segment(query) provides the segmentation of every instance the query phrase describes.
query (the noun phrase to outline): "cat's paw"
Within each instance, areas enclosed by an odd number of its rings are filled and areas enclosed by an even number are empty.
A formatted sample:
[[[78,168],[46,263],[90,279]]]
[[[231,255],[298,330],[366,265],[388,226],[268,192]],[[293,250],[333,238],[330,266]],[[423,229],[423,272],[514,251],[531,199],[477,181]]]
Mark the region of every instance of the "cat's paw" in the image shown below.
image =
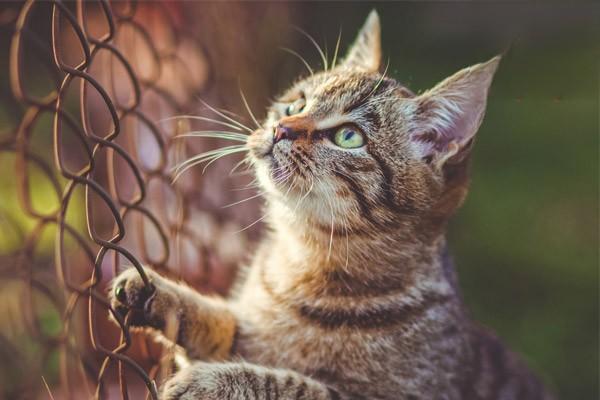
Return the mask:
[[[222,377],[224,370],[217,365],[201,362],[197,362],[183,369],[176,374],[165,383],[162,389],[160,400],[234,400],[224,383]]]
[[[164,326],[165,316],[169,311],[174,309],[176,301],[176,297],[167,289],[164,278],[151,270],[146,268],[144,270],[149,280],[149,284],[146,285],[140,274],[136,269],[132,267],[124,271],[114,279],[109,295],[111,305],[115,311],[124,317],[129,313],[129,321],[132,326],[147,326],[160,329]]]
[[[269,399],[296,399],[327,400],[339,398],[339,393],[310,378],[289,370],[271,368],[250,364],[235,362],[197,362],[182,369],[163,385],[160,400],[246,400]]]

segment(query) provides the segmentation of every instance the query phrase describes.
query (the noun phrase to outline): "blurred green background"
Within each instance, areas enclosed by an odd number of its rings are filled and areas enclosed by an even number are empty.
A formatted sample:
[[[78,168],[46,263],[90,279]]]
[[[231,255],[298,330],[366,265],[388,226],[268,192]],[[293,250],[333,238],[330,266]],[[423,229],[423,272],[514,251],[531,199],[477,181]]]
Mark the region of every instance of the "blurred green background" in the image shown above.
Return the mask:
[[[390,60],[389,73],[414,91],[422,91],[463,67],[486,60],[499,53],[505,54],[490,93],[487,115],[480,130],[474,152],[471,194],[452,224],[448,235],[466,301],[476,319],[491,327],[552,385],[562,399],[598,399],[599,350],[598,343],[599,310],[598,283],[598,198],[600,5],[588,3],[574,5],[515,2],[456,3],[452,2],[333,3],[290,3],[291,22],[311,33],[321,43],[326,43],[331,55],[341,27],[343,48],[347,47],[370,9],[377,8],[382,18],[384,56]],[[303,67],[298,61],[282,53],[272,61],[278,71],[274,78],[272,93],[284,89]],[[293,40],[293,47],[316,66],[318,58],[310,43],[289,33],[292,27],[275,20],[270,33],[282,37],[283,47]],[[7,75],[7,57],[0,58],[0,127],[12,125],[7,120],[19,115],[11,106]],[[0,175],[0,205],[13,211],[17,205],[11,173]],[[0,33],[0,54],[7,55],[11,30],[3,29]],[[9,237],[0,237],[0,248],[11,246]],[[11,160],[0,160],[4,171],[10,170]],[[258,41],[256,58],[264,51]]]

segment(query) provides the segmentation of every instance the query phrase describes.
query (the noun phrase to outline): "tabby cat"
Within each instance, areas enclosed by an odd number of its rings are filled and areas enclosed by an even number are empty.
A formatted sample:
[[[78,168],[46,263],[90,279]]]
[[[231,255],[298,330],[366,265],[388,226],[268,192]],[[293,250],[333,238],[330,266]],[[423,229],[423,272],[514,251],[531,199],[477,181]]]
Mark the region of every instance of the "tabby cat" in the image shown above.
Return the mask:
[[[549,394],[515,354],[506,349],[495,336],[469,319],[457,288],[454,270],[446,252],[445,227],[467,194],[469,153],[484,114],[488,91],[500,57],[463,69],[419,96],[379,72],[381,55],[379,16],[373,10],[342,63],[298,81],[270,107],[265,123],[248,137],[246,148],[265,196],[269,229],[255,254],[244,281],[231,299],[205,296],[147,269],[153,289],[148,294],[136,269],[127,269],[115,279],[111,293],[112,306],[120,313],[131,312],[132,323],[163,334],[167,329],[191,362],[163,384],[161,399],[267,399],[398,399],[551,399]]]

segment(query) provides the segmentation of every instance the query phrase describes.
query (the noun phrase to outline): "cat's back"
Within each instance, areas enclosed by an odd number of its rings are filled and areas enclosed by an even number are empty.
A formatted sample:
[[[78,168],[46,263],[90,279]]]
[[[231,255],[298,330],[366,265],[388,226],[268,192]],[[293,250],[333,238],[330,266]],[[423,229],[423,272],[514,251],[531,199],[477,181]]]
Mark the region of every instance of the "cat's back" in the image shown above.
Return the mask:
[[[470,338],[469,342],[473,353],[473,361],[466,377],[467,386],[462,390],[464,399],[494,399],[537,400],[555,400],[554,396],[546,390],[539,378],[529,370],[525,363],[517,354],[510,350],[504,344],[491,330],[477,324],[473,322],[469,334]]]

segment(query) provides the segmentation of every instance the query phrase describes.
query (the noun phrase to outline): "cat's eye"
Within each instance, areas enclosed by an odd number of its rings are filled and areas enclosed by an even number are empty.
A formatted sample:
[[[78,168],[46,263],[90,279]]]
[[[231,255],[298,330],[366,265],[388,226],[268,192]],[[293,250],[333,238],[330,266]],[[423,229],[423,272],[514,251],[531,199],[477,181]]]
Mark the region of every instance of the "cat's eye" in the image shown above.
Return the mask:
[[[342,148],[349,149],[358,148],[364,145],[364,138],[362,133],[358,129],[351,127],[347,126],[343,126],[338,129],[335,133],[333,137],[333,142],[338,146]]]
[[[302,97],[289,104],[286,110],[286,115],[289,116],[297,114],[301,112],[302,112],[306,105],[306,100]]]

